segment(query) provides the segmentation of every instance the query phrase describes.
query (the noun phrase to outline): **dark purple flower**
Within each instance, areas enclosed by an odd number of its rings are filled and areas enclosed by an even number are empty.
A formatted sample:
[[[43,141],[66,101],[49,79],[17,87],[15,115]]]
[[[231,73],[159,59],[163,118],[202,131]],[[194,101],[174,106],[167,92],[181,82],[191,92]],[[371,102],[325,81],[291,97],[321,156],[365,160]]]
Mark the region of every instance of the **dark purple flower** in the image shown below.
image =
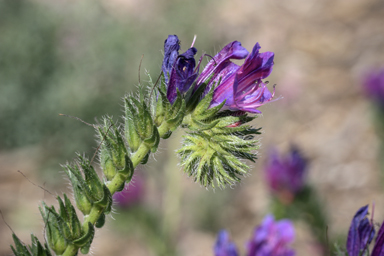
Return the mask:
[[[382,107],[384,108],[384,68],[378,70],[374,70],[367,74],[363,82],[363,87],[367,95],[371,98]]]
[[[267,215],[260,226],[256,227],[250,240],[247,245],[247,256],[294,256],[295,254],[294,250],[290,248],[290,244],[294,241],[295,235],[294,228],[292,222],[288,220],[275,221],[273,215]]]
[[[169,76],[171,73],[172,68],[179,54],[178,52],[180,48],[180,42],[177,36],[175,35],[169,35],[167,39],[165,40],[164,45],[164,57],[162,65],[162,70],[164,74],[165,82],[167,84],[168,84]]]
[[[266,179],[268,183],[270,190],[275,193],[282,195],[281,193],[288,193],[292,195],[292,196],[302,190],[305,184],[305,177],[307,166],[307,161],[302,156],[298,150],[295,146],[291,146],[291,149],[287,157],[279,157],[279,156],[276,150],[272,150],[270,154],[268,163],[264,169]]]
[[[196,64],[194,56],[197,52],[197,48],[191,47],[184,54],[178,55],[175,63],[171,71],[167,91],[167,97],[170,102],[173,103],[177,96],[177,88],[182,94],[186,92],[198,76],[198,72],[195,69]]]
[[[238,254],[236,246],[230,239],[228,232],[225,230],[223,230],[219,232],[214,248],[214,252],[215,256],[238,256]]]
[[[368,205],[360,208],[357,212],[352,220],[348,235],[346,247],[347,247],[347,251],[349,256],[355,256],[364,255],[364,252],[367,251],[369,245],[373,239],[375,232],[374,226],[372,222],[368,220],[367,216],[368,212]],[[381,246],[377,246],[378,243],[376,243],[375,247],[377,251],[383,251],[382,246],[384,241],[382,241]],[[383,254],[371,254],[376,256],[380,255],[384,255],[384,251]],[[374,248],[373,252],[376,250]]]
[[[257,43],[250,54],[243,48],[239,42],[235,41],[224,47],[208,64],[197,81],[198,86],[212,76],[212,81],[209,82],[208,89],[214,83],[219,83],[215,88],[211,107],[217,106],[225,100],[225,108],[235,111],[239,110],[254,113],[261,113],[257,108],[272,99],[274,95],[267,89],[266,84],[261,80],[268,77],[272,70],[273,66],[274,53],[271,52],[259,53],[260,45]],[[246,57],[244,64],[239,66],[231,62],[230,59],[242,59]]]
[[[133,205],[138,203],[143,199],[144,195],[144,179],[141,175],[135,174],[132,179],[132,181],[128,184],[126,184],[124,189],[120,192],[116,192],[113,196],[113,201],[116,202],[117,206],[123,208],[127,208]]]

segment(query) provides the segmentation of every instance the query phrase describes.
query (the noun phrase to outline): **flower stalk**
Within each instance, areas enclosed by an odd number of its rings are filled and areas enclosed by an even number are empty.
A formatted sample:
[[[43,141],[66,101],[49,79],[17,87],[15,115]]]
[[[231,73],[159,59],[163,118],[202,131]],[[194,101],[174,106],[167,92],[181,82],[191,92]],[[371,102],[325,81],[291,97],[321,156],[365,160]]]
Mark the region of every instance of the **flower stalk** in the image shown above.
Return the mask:
[[[75,256],[79,251],[86,255],[90,249],[96,229],[104,226],[106,217],[112,210],[112,195],[124,189],[125,183],[130,183],[136,167],[140,164],[146,164],[151,153],[156,152],[161,138],[166,140],[180,126],[186,129],[182,147],[178,152],[184,171],[196,181],[206,187],[220,188],[237,183],[250,169],[244,160],[255,161],[259,141],[254,137],[261,132],[246,123],[255,120],[255,116],[248,116],[248,113],[259,113],[258,107],[271,100],[273,96],[260,79],[267,77],[272,70],[273,62],[273,53],[259,53],[260,46],[256,44],[251,54],[236,41],[226,46],[207,66],[199,78],[199,68],[201,61],[196,65],[194,57],[198,50],[192,46],[184,53],[179,55],[179,41],[177,36],[169,36],[164,45],[165,54],[162,69],[162,76],[154,97],[145,95],[141,89],[138,96],[129,95],[124,98],[124,115],[123,122],[114,122],[111,117],[104,117],[101,124],[95,125],[100,145],[98,149],[100,164],[104,176],[100,178],[89,160],[84,156],[78,155],[74,163],[62,165],[72,185],[76,206],[84,215],[81,223],[71,202],[64,193],[64,199],[58,198],[59,206],[58,210],[43,203],[40,209],[46,228],[45,236],[48,244],[44,247],[32,236],[32,241],[39,249],[26,249],[14,234],[16,248],[11,247],[17,256],[26,255],[40,256],[51,255],[51,249],[56,255]],[[234,66],[230,59],[241,59],[247,57],[243,66]],[[150,79],[149,88],[155,88]]]

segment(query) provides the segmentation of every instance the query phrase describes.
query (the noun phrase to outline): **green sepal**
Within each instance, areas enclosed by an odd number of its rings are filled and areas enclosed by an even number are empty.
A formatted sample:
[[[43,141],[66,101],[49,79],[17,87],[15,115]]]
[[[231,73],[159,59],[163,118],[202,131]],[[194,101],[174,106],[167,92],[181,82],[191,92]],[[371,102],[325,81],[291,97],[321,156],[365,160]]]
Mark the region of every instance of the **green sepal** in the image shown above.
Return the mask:
[[[112,196],[111,193],[108,188],[104,183],[102,186],[103,190],[103,194],[102,198],[98,201],[94,203],[97,207],[98,206],[102,208],[105,208],[104,212],[108,211],[107,210],[106,207],[111,204],[112,200]]]
[[[103,184],[100,179],[93,167],[88,160],[78,155],[79,159],[79,163],[83,170],[84,175],[85,177],[85,181],[89,189],[91,194],[94,201],[99,201],[103,196]]]
[[[72,242],[75,246],[80,247],[84,247],[86,245],[91,243],[93,239],[95,231],[95,229],[92,223],[88,222],[88,228],[86,233],[81,237],[77,239]]]
[[[157,128],[154,124],[152,131],[153,131],[151,137],[148,137],[150,138],[144,140],[144,144],[145,142],[151,149],[151,150],[153,153],[156,152],[157,149],[160,141],[160,136]]]
[[[42,201],[43,207],[38,206],[42,216],[45,224],[45,233],[47,241],[49,246],[57,255],[61,255],[67,247],[67,241],[64,236],[64,233],[70,233],[69,230],[63,231],[62,228],[65,227],[64,222],[60,216],[55,210],[53,206],[50,208]]]
[[[105,214],[103,214],[105,213],[101,214],[99,218],[96,222],[95,225],[96,228],[102,228],[104,226],[106,218]]]
[[[193,111],[196,107],[200,101],[202,97],[204,92],[206,89],[208,84],[211,80],[213,78],[213,74],[207,81],[203,83],[195,90],[196,84],[194,83],[189,89],[186,93],[185,97],[186,101],[186,113],[188,113],[193,112]]]
[[[68,164],[63,166],[62,166],[70,180],[72,187],[77,207],[84,215],[88,215],[89,214],[92,207],[92,204],[89,197],[87,196],[87,192],[84,190],[88,190],[82,177],[80,173],[78,172],[80,178],[82,182],[79,181],[78,177],[79,176],[73,173],[77,173],[73,168],[73,167]]]
[[[185,100],[181,98],[181,102],[180,107],[173,117],[174,118],[167,119],[166,121],[170,131],[172,131],[172,132],[178,128],[182,122],[184,117],[185,117],[186,107]]]
[[[130,158],[126,155],[125,158],[125,165],[124,169],[122,169],[118,171],[119,175],[122,175],[123,179],[126,180],[130,180],[132,178],[134,171],[133,163],[132,162]],[[124,182],[121,187],[121,190],[116,190],[118,191],[122,191],[124,189],[125,185]]]
[[[163,98],[162,93],[159,93],[158,95],[158,99],[156,103],[155,110],[155,115],[154,122],[157,127],[161,125],[164,119],[165,113],[166,112],[165,110],[166,108],[164,102],[163,103]]]
[[[88,254],[90,249],[91,243],[90,243],[86,245],[82,247],[81,246],[80,252],[85,255]]]
[[[49,215],[53,215],[56,221],[59,232],[63,237],[65,240],[69,240],[70,241],[74,239],[75,238],[72,233],[66,221],[58,214],[53,206],[51,207],[53,208],[46,208],[46,209],[49,213]],[[48,225],[52,224],[50,223],[46,224]]]
[[[141,161],[140,163],[143,165],[144,165],[148,162],[150,154],[150,152],[148,152]]]
[[[132,153],[137,151],[140,145],[142,140],[136,130],[135,121],[136,116],[137,118],[137,114],[136,112],[130,103],[128,98],[125,98],[124,102],[125,108],[125,130],[124,128],[125,133],[125,137]]]
[[[172,134],[172,132],[170,131],[167,132],[160,138],[164,139],[168,139]]]
[[[198,131],[198,130],[202,131],[205,130],[209,130],[216,126],[220,121],[221,120],[214,120],[209,123],[202,122],[194,119],[191,119],[191,121],[188,127],[190,130],[194,131]]]
[[[120,192],[124,190],[125,186],[125,183],[123,183],[116,191],[116,192]]]
[[[32,256],[32,255],[27,248],[13,232],[12,236],[16,247],[15,249],[11,244],[11,248],[13,252],[16,256]]]
[[[132,96],[128,99],[135,104],[138,111],[138,115],[136,118],[134,117],[135,128],[136,128],[138,133],[142,140],[143,140],[147,138],[152,135],[153,121],[151,115],[145,103],[141,103],[134,97]]]
[[[76,211],[66,194],[64,194],[65,210],[67,214],[66,214],[68,219],[65,220],[69,226],[71,230],[72,236],[76,238],[80,236],[81,236],[82,231],[81,224],[76,213]],[[59,202],[61,201],[61,197],[57,197],[60,198]],[[63,209],[60,209],[60,213],[62,210]]]
[[[199,114],[197,112],[193,112],[192,114],[192,118],[200,121],[205,120],[206,120],[215,116],[221,109],[224,105],[226,101],[225,99],[223,102],[216,106],[211,108],[206,109],[206,110]]]
[[[210,105],[212,101],[214,89],[214,87],[213,85],[207,95],[205,95],[202,99],[197,105],[193,112],[192,111],[192,116],[197,117],[204,114],[209,108]]]
[[[52,255],[47,245],[48,244],[44,244],[44,248],[42,245],[38,239],[38,238],[31,234],[31,236],[32,246],[29,246],[29,248],[33,256],[52,256]]]

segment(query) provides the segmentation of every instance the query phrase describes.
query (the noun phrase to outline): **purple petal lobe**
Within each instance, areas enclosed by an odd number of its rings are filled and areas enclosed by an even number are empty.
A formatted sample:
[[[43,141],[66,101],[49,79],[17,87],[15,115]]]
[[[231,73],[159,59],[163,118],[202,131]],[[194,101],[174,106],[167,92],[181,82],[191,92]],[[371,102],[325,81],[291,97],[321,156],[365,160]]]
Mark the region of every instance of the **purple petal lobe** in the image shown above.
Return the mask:
[[[178,55],[178,52],[180,48],[180,42],[177,36],[175,35],[169,35],[167,39],[165,40],[164,45],[164,57],[162,65],[162,69],[165,79],[166,84],[168,84],[169,75],[175,62]]]
[[[258,43],[254,47],[252,53],[247,56],[244,63],[241,67],[237,68],[235,72],[225,72],[231,75],[224,76],[226,77],[221,76],[222,79],[219,85],[215,89],[211,106],[217,105],[226,100],[225,106],[229,109],[235,111],[239,110],[254,113],[261,113],[257,108],[273,99],[274,94],[269,91],[265,84],[261,80],[269,76],[272,70],[273,66],[274,53],[271,52],[259,53],[260,47]],[[229,68],[233,69],[233,65],[222,65],[223,69],[218,73],[218,77]]]
[[[191,47],[184,53],[178,56],[174,65],[174,67],[171,72],[167,90],[167,98],[172,104],[176,98],[178,89],[181,93],[185,93],[189,88],[197,77],[199,73],[195,73],[194,70],[196,64],[194,56],[197,52],[197,48]]]
[[[199,77],[197,81],[197,86],[198,86],[205,81],[213,74],[216,76],[225,68],[230,61],[228,60],[233,59],[243,59],[249,54],[247,50],[243,47],[242,47],[240,42],[236,41],[235,41],[228,44],[211,60],[209,62],[204,69]]]
[[[371,242],[375,234],[375,230],[373,224],[368,220],[366,216],[368,213],[368,205],[360,208],[357,212],[352,220],[349,231],[347,241],[347,245],[346,245],[349,256],[359,256],[362,252],[366,251],[368,246]]]

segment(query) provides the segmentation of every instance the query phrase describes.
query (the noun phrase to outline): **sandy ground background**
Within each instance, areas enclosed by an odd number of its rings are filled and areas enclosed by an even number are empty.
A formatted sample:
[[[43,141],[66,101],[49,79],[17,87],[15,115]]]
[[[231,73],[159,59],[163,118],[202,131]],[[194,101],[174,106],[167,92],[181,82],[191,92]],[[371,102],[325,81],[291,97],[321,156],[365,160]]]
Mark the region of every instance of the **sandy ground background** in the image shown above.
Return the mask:
[[[330,216],[329,229],[330,237],[346,234],[352,217],[358,208],[366,204],[376,203],[375,220],[380,223],[384,218],[384,204],[383,183],[378,162],[380,142],[373,126],[372,105],[363,94],[361,88],[361,79],[369,68],[384,66],[384,0],[293,0],[279,1],[275,0],[211,1],[200,6],[201,2],[189,3],[177,18],[178,12],[172,13],[182,25],[163,22],[172,18],[164,14],[173,2],[148,0],[141,1],[127,0],[105,0],[101,3],[107,11],[119,20],[129,16],[134,20],[130,25],[147,24],[149,29],[141,34],[143,42],[136,41],[134,63],[149,49],[156,48],[157,60],[161,59],[162,39],[152,43],[151,31],[156,31],[156,37],[165,39],[168,34],[181,34],[182,43],[187,46],[196,32],[197,36],[196,48],[212,54],[230,41],[239,40],[249,50],[258,41],[264,51],[273,51],[276,55],[274,70],[269,78],[270,84],[277,84],[277,95],[282,98],[261,108],[263,114],[254,121],[254,125],[263,127],[259,161],[254,166],[250,176],[233,189],[207,191],[182,173],[173,152],[178,147],[182,132],[175,135],[173,139],[162,142],[160,151],[150,161],[148,167],[139,170],[146,178],[146,190],[142,204],[153,211],[162,213],[161,222],[168,228],[179,255],[213,255],[212,248],[218,228],[227,228],[242,252],[253,227],[259,223],[268,211],[268,192],[262,177],[262,167],[268,156],[268,150],[275,145],[282,153],[288,150],[290,143],[296,143],[309,160],[309,183],[316,188]],[[45,187],[54,194],[68,193],[67,183],[58,165],[51,170],[58,177],[56,183],[38,173],[45,150],[39,142],[27,146],[0,150],[0,208],[7,222],[22,239],[29,242],[29,234],[33,232],[42,238],[43,228],[37,205],[43,200],[54,204],[53,197],[32,184],[16,171],[21,170],[31,181]],[[97,232],[92,255],[158,255],[147,243],[145,231],[124,235],[116,220],[109,218],[105,227]],[[305,223],[295,222],[297,238],[294,244],[298,256],[321,255]],[[0,255],[10,255],[11,232],[0,219]],[[211,212],[212,223],[216,223],[212,229],[207,229],[194,216],[199,215],[200,207],[208,205]],[[53,9],[68,8],[74,1],[61,1],[56,5],[43,0],[38,2]],[[201,26],[198,31],[182,30],[183,19]],[[199,48],[199,40],[204,41],[206,36],[214,38],[216,44],[204,49]],[[130,212],[121,213],[117,208],[114,218],[118,219]],[[119,99],[111,99],[110,104],[120,105]],[[182,16],[188,14],[188,8],[193,9],[192,17]],[[120,96],[126,92],[121,89]]]

